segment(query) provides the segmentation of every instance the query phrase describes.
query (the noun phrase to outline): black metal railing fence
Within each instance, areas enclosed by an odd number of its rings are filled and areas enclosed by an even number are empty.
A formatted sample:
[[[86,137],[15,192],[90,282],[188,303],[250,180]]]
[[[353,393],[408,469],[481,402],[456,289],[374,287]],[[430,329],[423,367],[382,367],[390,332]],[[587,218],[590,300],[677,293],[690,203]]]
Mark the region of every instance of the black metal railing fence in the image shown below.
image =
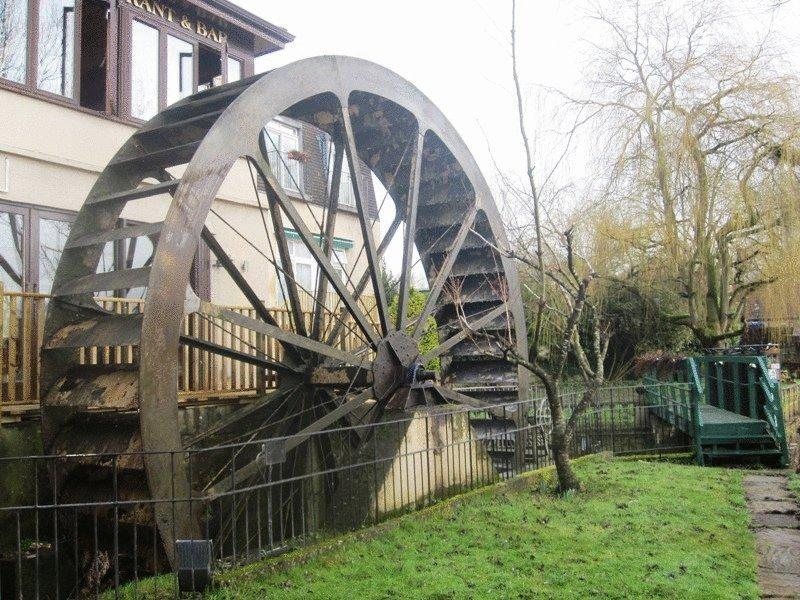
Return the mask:
[[[549,409],[541,396],[484,410],[440,407],[374,424],[345,427],[318,432],[280,460],[267,460],[268,449],[281,440],[251,440],[209,448],[157,454],[170,468],[174,491],[180,487],[174,477],[180,463],[201,491],[150,498],[142,473],[142,463],[155,455],[138,452],[0,458],[0,469],[7,474],[19,473],[19,488],[0,494],[0,599],[141,596],[144,588],[150,598],[154,586],[175,586],[174,570],[162,540],[178,538],[178,532],[156,528],[158,515],[190,514],[193,523],[200,523],[198,537],[213,540],[214,561],[220,566],[238,564],[277,554],[335,533],[372,525],[400,513],[418,509],[453,495],[551,464]],[[571,443],[572,457],[606,450],[620,454],[691,451],[691,442],[662,423],[634,385],[601,389],[590,406],[577,420]],[[562,396],[568,413],[580,401],[582,390],[571,390]],[[251,463],[259,466],[248,478],[239,478],[240,470]]]

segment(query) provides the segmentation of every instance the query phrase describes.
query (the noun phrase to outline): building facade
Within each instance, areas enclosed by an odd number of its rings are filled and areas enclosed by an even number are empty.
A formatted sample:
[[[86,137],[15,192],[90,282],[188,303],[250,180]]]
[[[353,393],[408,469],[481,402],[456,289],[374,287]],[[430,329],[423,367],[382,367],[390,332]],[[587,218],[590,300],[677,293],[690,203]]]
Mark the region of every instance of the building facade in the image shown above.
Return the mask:
[[[165,107],[197,91],[253,75],[255,57],[280,50],[294,39],[288,32],[233,5],[227,0],[5,0],[0,7],[0,256],[0,280],[7,291],[50,293],[54,272],[69,231],[70,224],[100,172],[121,145],[140,126]],[[268,304],[279,306],[283,303],[280,278],[263,255],[273,242],[260,214],[263,203],[247,164],[237,164],[220,191],[214,210],[217,220],[205,224],[236,257],[244,273]],[[312,227],[322,218],[327,200],[333,151],[329,136],[314,128],[283,117],[264,124],[272,145],[269,158],[277,177]],[[360,231],[349,174],[345,167],[337,222],[334,264],[358,277],[359,265]],[[191,280],[198,294],[228,305],[245,305],[244,298],[225,272],[200,248]],[[153,241],[145,236],[107,244],[99,269],[129,268],[147,264]],[[302,288],[314,290],[318,273],[308,250],[287,230],[295,276]],[[161,221],[169,205],[170,196],[152,198],[146,205],[131,203],[122,216],[127,223]],[[376,206],[369,171],[361,164],[371,207]],[[134,297],[142,290],[124,290],[122,294]]]

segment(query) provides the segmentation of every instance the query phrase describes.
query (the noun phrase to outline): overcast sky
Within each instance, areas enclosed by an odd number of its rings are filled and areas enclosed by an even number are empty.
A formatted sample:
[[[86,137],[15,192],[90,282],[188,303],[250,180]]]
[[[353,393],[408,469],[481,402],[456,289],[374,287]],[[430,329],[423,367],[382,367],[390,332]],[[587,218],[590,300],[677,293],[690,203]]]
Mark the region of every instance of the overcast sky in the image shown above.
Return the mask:
[[[305,57],[327,54],[351,55],[379,63],[411,81],[442,110],[469,145],[488,181],[497,179],[495,163],[505,172],[517,177],[524,174],[511,75],[509,35],[511,0],[411,0],[389,2],[378,0],[295,0],[288,2],[265,2],[261,0],[235,0],[238,4],[297,36],[287,48],[257,60],[256,70],[265,70]],[[582,70],[591,54],[587,40],[598,36],[586,14],[591,6],[587,0],[518,0],[518,25],[520,72],[526,91],[528,119],[532,128],[543,133],[556,124],[546,123],[542,86],[570,92],[580,91]],[[744,15],[744,25],[760,32],[769,26],[788,41],[788,46],[799,47],[800,17],[797,0],[782,5],[775,21],[766,22],[763,8],[779,0],[731,0],[729,5]],[[565,176],[583,176],[591,151],[591,140],[584,141],[567,163]],[[553,150],[540,146],[536,149],[542,163]],[[673,0],[670,5],[680,7],[684,4]]]
[[[305,57],[326,54],[340,54],[360,57],[383,65],[409,80],[428,96],[452,122],[471,148],[488,179],[494,179],[494,171],[488,149],[490,143],[493,153],[506,169],[516,170],[520,167],[512,86],[509,40],[510,4],[509,0],[407,0],[403,2],[381,2],[361,0],[341,0],[337,2],[300,1],[268,4],[251,0],[236,0],[244,7],[289,30],[296,38],[287,48],[258,60],[257,68],[266,69]],[[569,87],[579,76],[578,38],[575,28],[578,11],[565,3],[525,2],[519,16],[525,39],[521,55],[540,59],[524,61],[526,80],[561,87]]]

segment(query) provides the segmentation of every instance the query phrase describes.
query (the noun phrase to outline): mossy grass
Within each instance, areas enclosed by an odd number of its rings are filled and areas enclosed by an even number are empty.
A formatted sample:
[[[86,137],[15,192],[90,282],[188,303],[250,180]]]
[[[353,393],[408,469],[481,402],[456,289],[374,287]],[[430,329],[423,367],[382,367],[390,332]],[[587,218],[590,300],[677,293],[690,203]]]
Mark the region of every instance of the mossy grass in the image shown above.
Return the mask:
[[[205,595],[212,600],[273,598],[757,598],[756,553],[738,470],[704,468],[688,465],[597,456],[575,462],[575,468],[585,487],[579,494],[556,495],[552,470],[542,470],[506,483],[474,491],[427,509],[394,519],[376,528],[335,538],[286,555],[218,573],[216,587]],[[138,584],[139,597],[170,597],[170,579],[160,578],[159,594],[146,592],[152,581]],[[134,597],[128,587],[122,597]]]

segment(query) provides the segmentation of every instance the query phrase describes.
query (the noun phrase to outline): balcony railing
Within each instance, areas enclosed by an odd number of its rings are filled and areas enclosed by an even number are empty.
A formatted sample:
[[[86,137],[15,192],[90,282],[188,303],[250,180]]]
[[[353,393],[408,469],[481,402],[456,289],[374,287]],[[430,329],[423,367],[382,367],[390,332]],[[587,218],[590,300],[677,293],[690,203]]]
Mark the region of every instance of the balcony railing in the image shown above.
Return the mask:
[[[7,292],[0,287],[0,410],[7,416],[38,408],[42,391],[39,387],[40,354],[48,295],[28,292]],[[275,374],[252,365],[203,350],[182,346],[179,358],[179,402],[190,403],[254,395],[276,385]],[[183,332],[188,335],[248,353],[257,353],[280,358],[282,349],[274,339],[228,322],[197,314],[184,315]],[[132,346],[112,346],[108,347],[88,347],[80,350],[82,364],[123,364],[135,362],[137,349]],[[104,309],[122,314],[134,313],[143,310],[144,300],[137,299],[97,297],[97,301]],[[338,345],[344,350],[359,348],[364,342],[347,328],[342,328]],[[269,311],[281,327],[288,328],[291,313],[283,308],[274,308]],[[229,307],[236,311],[255,318],[255,311],[250,307]],[[305,314],[307,325],[311,324],[313,314],[309,309]]]

